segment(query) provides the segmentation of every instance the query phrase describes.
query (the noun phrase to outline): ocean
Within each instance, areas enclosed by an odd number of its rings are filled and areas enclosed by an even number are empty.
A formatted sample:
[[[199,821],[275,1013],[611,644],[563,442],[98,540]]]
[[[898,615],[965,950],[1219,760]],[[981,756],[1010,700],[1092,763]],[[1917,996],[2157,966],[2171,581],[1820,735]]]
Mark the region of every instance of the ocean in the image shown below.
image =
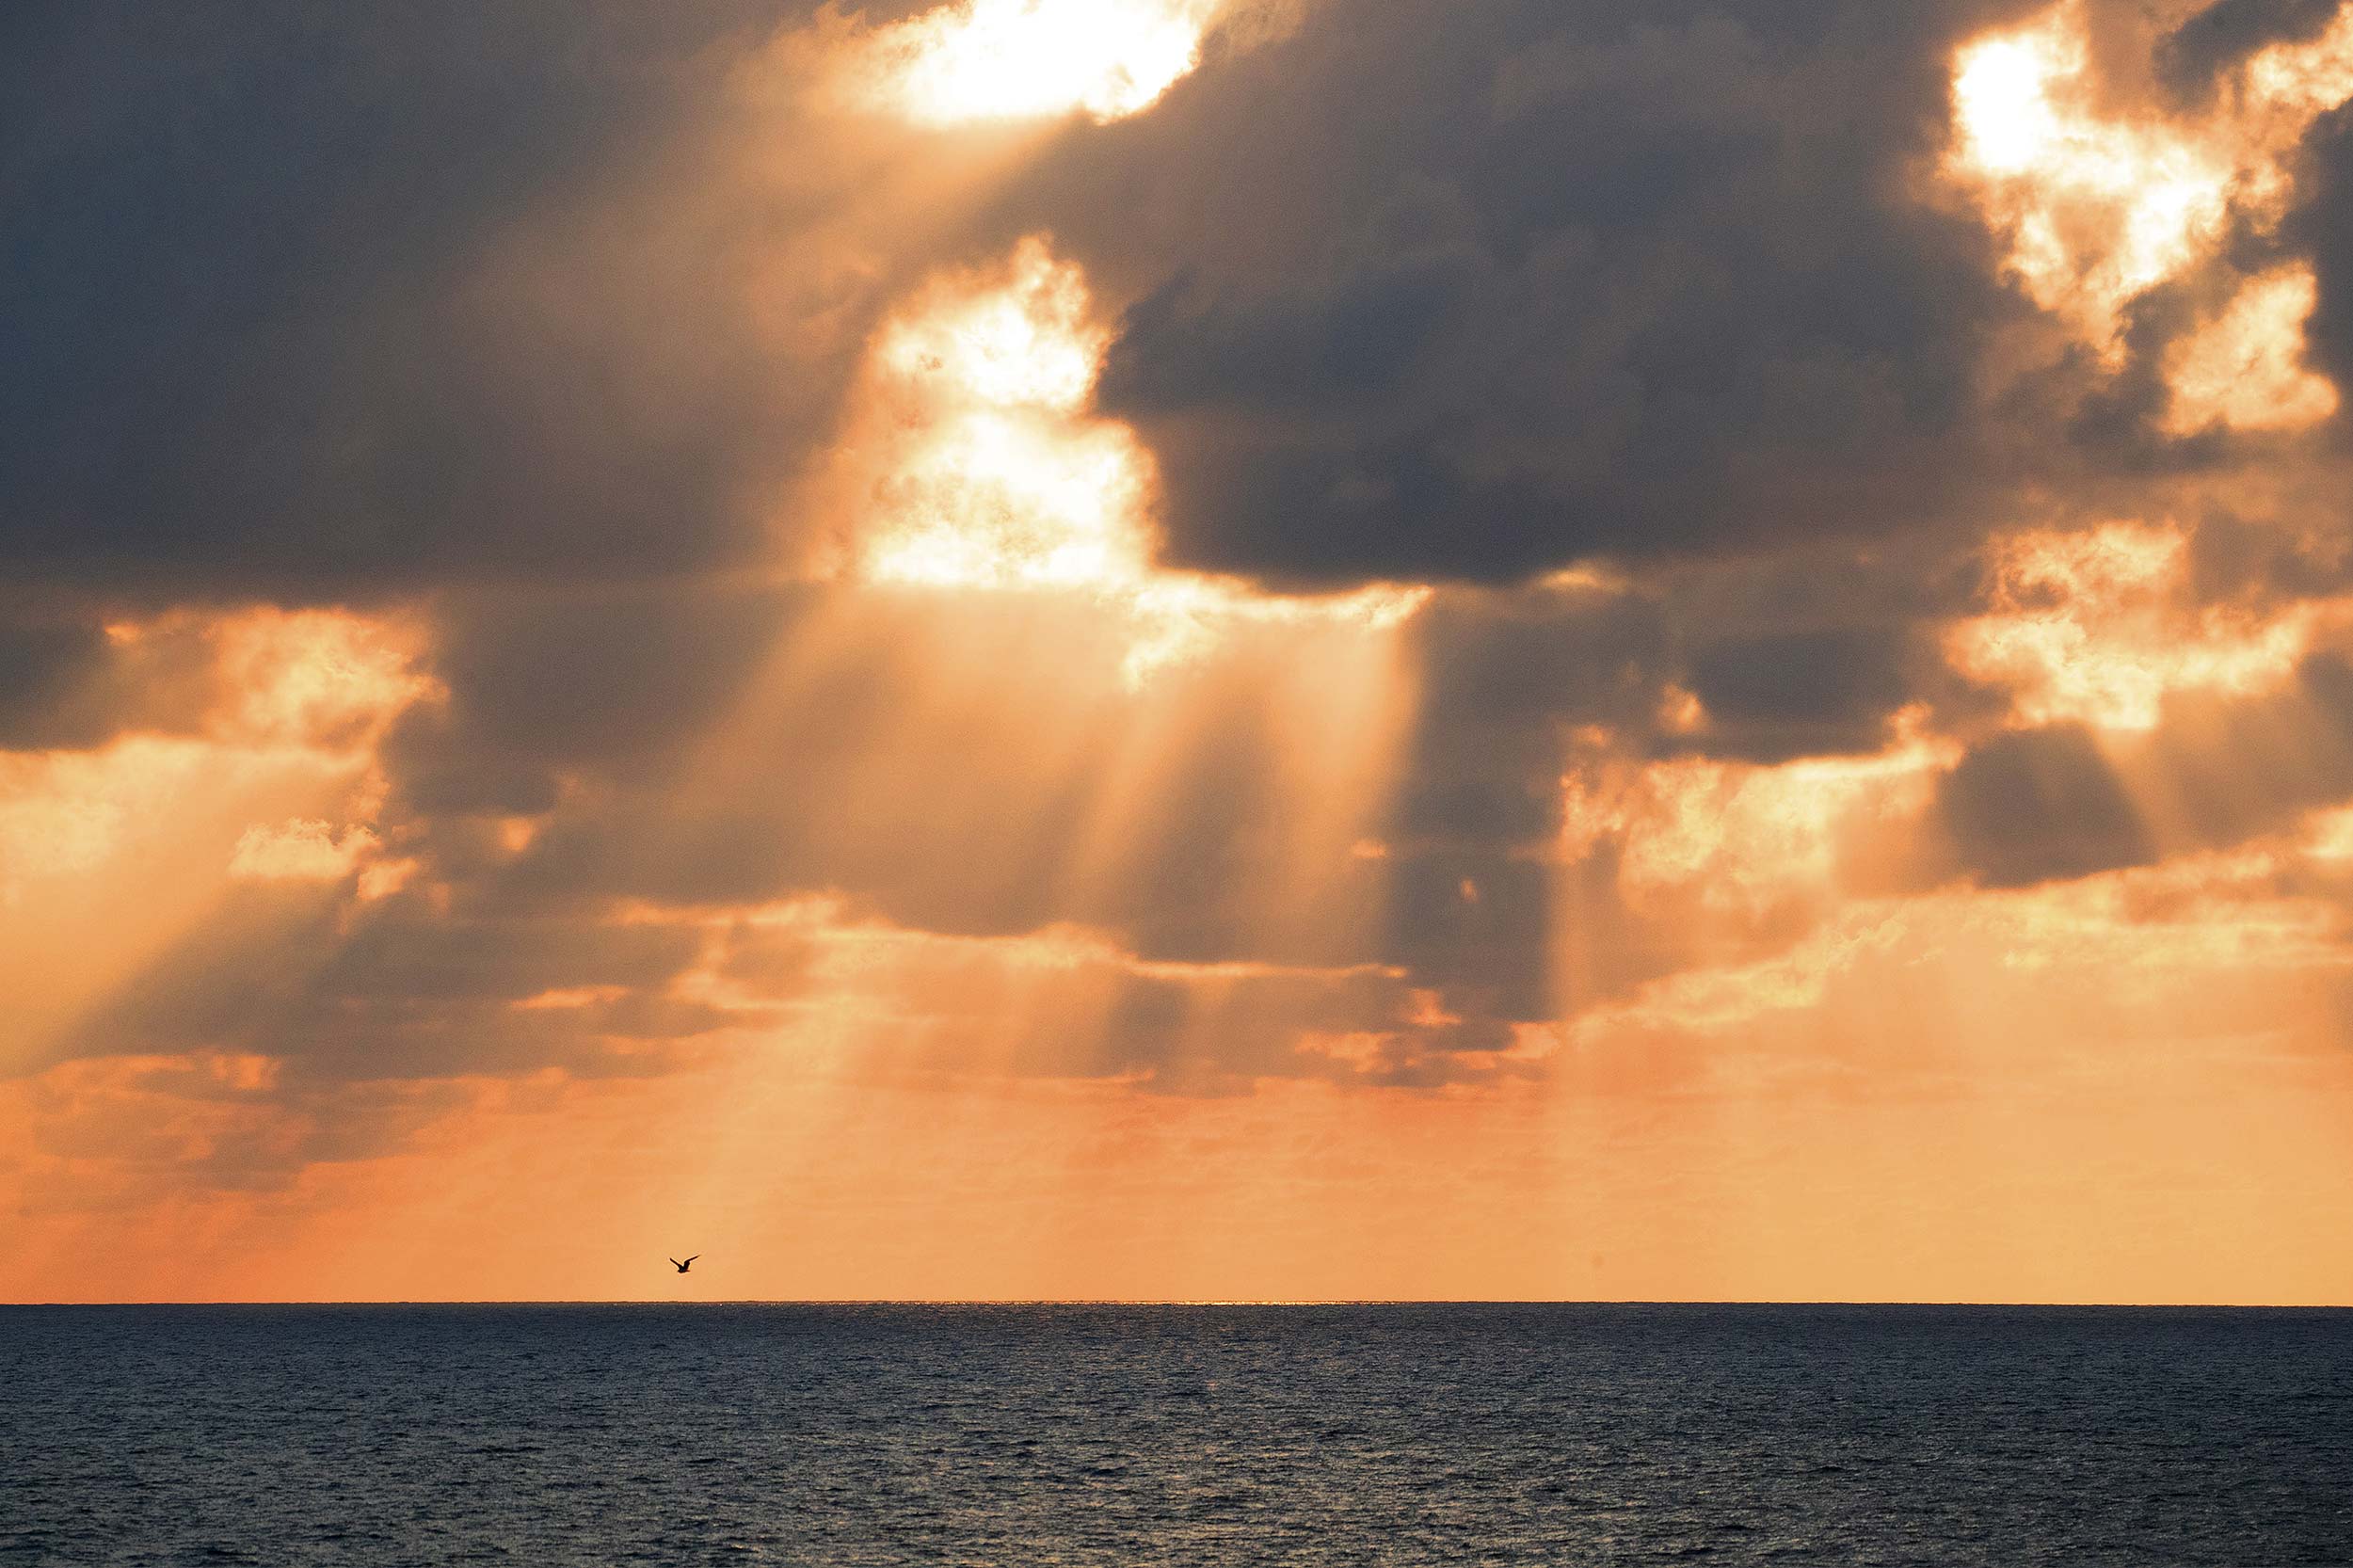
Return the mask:
[[[2087,1565],[2353,1563],[2353,1311],[1639,1305],[739,1305],[0,1307],[0,1564],[620,1564],[1297,1565],[1757,1563]]]

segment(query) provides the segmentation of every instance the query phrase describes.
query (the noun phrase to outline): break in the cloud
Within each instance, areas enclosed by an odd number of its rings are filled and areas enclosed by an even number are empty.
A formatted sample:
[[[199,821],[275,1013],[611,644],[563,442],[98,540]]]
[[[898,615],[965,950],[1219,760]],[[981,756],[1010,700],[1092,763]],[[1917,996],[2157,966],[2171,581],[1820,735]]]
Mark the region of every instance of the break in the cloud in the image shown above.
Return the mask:
[[[930,126],[950,127],[977,121],[1034,120],[1081,110],[1100,123],[1142,113],[1199,64],[1205,33],[1221,13],[1235,9],[1228,0],[969,0],[876,26],[831,61],[845,97],[864,107]]]
[[[15,1294],[634,1294],[632,1258],[690,1227],[738,1294],[1935,1295],[2348,1300],[2353,1280],[2313,1247],[2348,1217],[2345,814],[2353,810],[2353,535],[2344,512],[2351,9],[2243,0],[1612,5],[1526,0],[456,7],[198,17],[126,0],[6,24],[9,357],[0,379],[0,1193]]]

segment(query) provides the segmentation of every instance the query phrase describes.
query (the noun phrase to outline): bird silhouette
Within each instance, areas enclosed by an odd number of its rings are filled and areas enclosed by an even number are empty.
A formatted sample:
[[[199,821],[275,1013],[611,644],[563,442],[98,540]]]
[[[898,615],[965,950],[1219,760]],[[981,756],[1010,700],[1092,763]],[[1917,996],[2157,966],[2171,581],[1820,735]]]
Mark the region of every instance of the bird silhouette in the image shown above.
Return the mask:
[[[674,1265],[678,1272],[682,1274],[688,1272],[694,1261],[700,1256],[692,1254],[684,1262],[674,1258],[667,1259]]]

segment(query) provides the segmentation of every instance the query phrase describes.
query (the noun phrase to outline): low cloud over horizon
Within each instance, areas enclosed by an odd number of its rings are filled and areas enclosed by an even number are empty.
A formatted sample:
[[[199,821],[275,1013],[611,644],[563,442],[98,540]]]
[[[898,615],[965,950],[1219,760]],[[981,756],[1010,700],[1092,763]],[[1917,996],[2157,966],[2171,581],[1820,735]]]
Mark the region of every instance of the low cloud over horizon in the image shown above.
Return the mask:
[[[4,25],[8,356],[0,377],[0,1298],[638,1296],[670,1251],[724,1297],[1551,1297],[2353,1302],[2353,545],[2345,381],[2353,372],[2353,7],[2226,0],[1606,5],[1541,0],[965,0],[953,5],[429,5],[392,18],[272,6],[205,16],[124,0]]]

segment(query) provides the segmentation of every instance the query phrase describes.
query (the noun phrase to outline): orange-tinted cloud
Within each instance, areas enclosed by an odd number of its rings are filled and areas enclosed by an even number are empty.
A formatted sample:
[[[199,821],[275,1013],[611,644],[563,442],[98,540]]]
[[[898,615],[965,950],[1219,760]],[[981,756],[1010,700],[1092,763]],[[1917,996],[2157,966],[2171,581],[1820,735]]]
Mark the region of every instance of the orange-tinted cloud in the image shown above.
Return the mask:
[[[2156,724],[2167,695],[2184,690],[2245,695],[2285,683],[2325,621],[2342,620],[2343,605],[2307,602],[2254,606],[2199,602],[2189,577],[2190,531],[2177,524],[2118,522],[2078,532],[2029,531],[1998,538],[1990,548],[1992,609],[1956,623],[1946,634],[1946,654],[1965,676],[2009,693],[2015,720],[2029,725],[2076,721],[2119,730],[2147,730]]]
[[[2141,296],[2215,256],[2234,221],[2271,231],[2286,210],[2292,184],[2286,161],[2312,120],[2353,96],[2353,15],[2345,14],[2317,40],[2269,44],[2237,67],[2211,109],[2193,113],[2164,104],[2119,104],[2093,70],[2089,8],[2080,0],[2062,0],[2025,24],[1975,40],[1960,52],[1953,69],[1955,140],[1946,168],[1977,200],[2009,244],[2008,264],[2036,302],[2062,316],[2105,360],[2121,362],[2123,314]],[[2253,280],[2211,331],[2221,335],[2191,348],[2176,367],[2177,419],[2188,429],[2227,412],[2217,405],[2216,362],[2234,353],[2291,402],[2267,413],[2266,424],[2308,424],[2334,408],[2333,394],[2299,365],[2297,335],[2311,298],[2289,278]]]
[[[10,997],[12,1063],[36,1062],[68,1024],[197,923],[239,877],[338,881],[366,859],[378,889],[393,872],[372,827],[385,786],[376,751],[387,728],[406,711],[437,696],[434,682],[416,669],[420,633],[401,619],[341,613],[262,610],[116,622],[108,638],[130,656],[125,712],[134,723],[148,705],[137,678],[152,667],[176,701],[169,714],[178,733],[129,732],[89,751],[0,752],[0,985]],[[151,667],[137,656],[169,644],[171,659]]]

